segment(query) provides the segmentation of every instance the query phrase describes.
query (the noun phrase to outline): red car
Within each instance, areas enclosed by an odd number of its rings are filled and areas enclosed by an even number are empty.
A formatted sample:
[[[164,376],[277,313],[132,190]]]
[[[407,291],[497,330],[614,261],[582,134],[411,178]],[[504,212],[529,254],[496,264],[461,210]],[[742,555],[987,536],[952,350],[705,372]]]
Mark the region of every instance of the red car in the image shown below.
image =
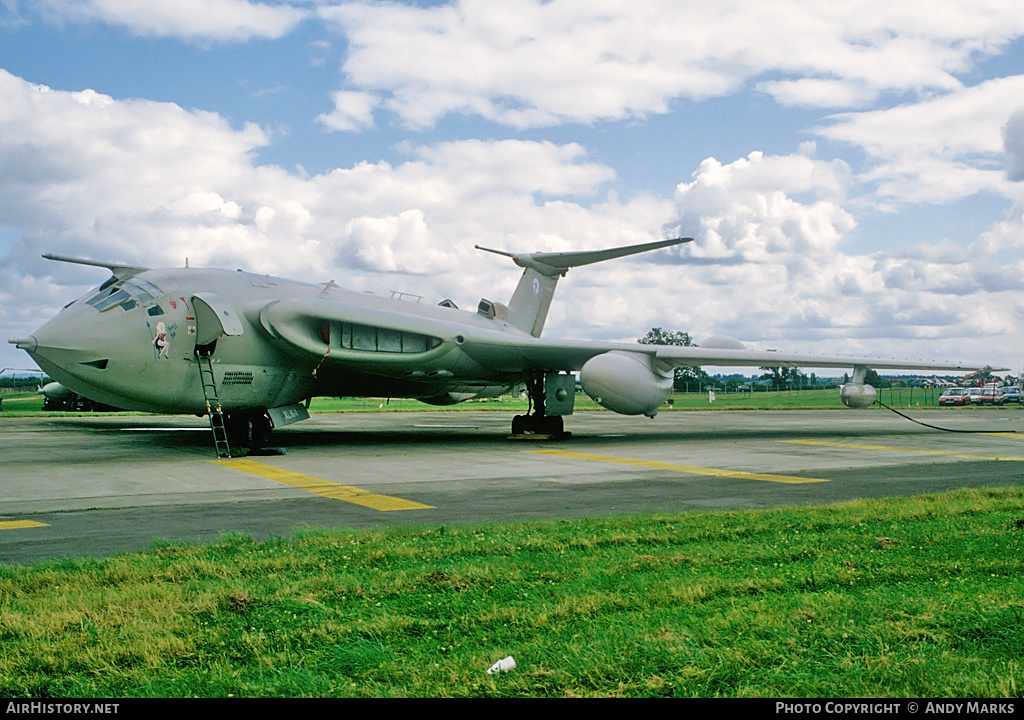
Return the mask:
[[[940,406],[946,405],[950,405],[954,406],[959,405],[969,405],[971,402],[970,396],[967,389],[961,388],[949,388],[943,392],[939,398],[938,402]]]
[[[1002,392],[1000,388],[987,386],[981,389],[982,391],[976,402],[982,405],[1004,405],[1004,400]]]

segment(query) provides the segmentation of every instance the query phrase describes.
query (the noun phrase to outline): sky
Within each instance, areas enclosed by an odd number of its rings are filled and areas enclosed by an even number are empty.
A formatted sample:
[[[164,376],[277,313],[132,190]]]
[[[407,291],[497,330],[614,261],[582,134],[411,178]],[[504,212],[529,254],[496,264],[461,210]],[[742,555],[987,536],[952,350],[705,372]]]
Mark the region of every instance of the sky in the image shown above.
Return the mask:
[[[515,252],[597,249],[685,235],[696,242],[669,250],[572,270],[560,283],[544,336],[632,342],[653,327],[738,338],[755,349],[997,364],[1019,372],[1024,365],[1024,17],[1015,1],[723,0],[473,0],[384,2],[325,0],[0,0],[0,331],[4,338],[28,336],[67,304],[107,278],[105,270],[44,261],[44,252],[151,267],[227,267],[380,293],[400,291],[473,309],[481,297],[507,303],[520,273],[507,259],[475,250],[474,244]],[[29,356],[4,343],[0,367],[30,367]]]

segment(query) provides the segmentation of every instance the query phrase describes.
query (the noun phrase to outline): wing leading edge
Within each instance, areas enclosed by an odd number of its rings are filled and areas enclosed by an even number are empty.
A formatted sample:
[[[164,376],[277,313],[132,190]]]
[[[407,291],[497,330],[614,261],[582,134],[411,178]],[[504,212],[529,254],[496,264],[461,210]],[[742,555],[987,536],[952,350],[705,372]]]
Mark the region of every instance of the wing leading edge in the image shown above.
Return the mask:
[[[760,351],[745,349],[651,345],[589,341],[567,341],[515,336],[504,333],[481,333],[469,332],[462,350],[486,367],[511,371],[533,368],[566,371],[579,371],[588,360],[607,352],[625,352],[651,358],[665,369],[688,366],[842,368],[867,367],[878,370],[968,371],[980,369],[978,365],[960,362],[916,361],[850,356],[836,356]]]
[[[977,366],[959,362],[917,361],[849,356],[836,356],[784,353],[773,351],[760,351],[720,348],[653,346],[653,353],[656,358],[674,367],[693,366],[729,366],[839,368],[863,366],[878,370],[964,371],[977,370]]]

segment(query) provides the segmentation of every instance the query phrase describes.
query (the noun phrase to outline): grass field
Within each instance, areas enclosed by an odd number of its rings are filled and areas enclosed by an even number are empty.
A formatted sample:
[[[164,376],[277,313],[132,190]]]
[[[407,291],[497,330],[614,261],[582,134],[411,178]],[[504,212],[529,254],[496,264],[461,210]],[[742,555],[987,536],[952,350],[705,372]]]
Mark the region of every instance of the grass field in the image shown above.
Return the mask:
[[[54,560],[27,567],[0,565],[0,697],[586,696],[672,697],[1020,697],[1024,691],[1024,486],[912,498],[863,501],[829,507],[605,518],[525,524],[391,529],[374,532],[297,529],[293,540],[258,541],[235,534],[216,544],[192,546],[158,542],[147,552],[113,557]],[[666,410],[840,407],[835,390],[747,395],[678,395]],[[437,410],[411,401],[318,399],[311,409],[322,412]],[[37,396],[5,397],[0,417],[39,413]],[[458,409],[524,412],[524,401],[463,403]],[[510,654],[518,667],[507,675],[489,676],[485,669]],[[892,403],[906,407],[916,401],[907,394]],[[955,407],[951,413],[993,410]]]
[[[376,532],[306,530],[295,539],[261,542],[233,535],[214,545],[157,544],[147,552],[110,558],[50,561],[31,567],[0,566],[0,697],[367,696],[1020,697],[1024,684],[1024,562],[1024,489],[1016,487],[912,498],[863,501],[832,507],[589,519],[530,524],[383,530]],[[485,669],[510,654],[518,665],[511,673],[490,677]]]

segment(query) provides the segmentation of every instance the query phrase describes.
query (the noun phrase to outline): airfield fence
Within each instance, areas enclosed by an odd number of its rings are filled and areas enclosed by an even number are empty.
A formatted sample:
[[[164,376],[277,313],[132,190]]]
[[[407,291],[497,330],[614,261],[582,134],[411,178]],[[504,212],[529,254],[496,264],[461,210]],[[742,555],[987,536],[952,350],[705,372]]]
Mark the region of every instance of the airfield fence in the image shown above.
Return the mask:
[[[793,395],[804,392],[832,390],[838,393],[840,385],[835,383],[795,383],[784,387],[761,384],[747,384],[745,389],[737,389],[735,385],[727,383],[706,381],[687,383],[673,390],[673,396],[680,395],[684,396],[705,395],[710,391],[723,394],[727,397],[763,395],[771,393]],[[876,387],[878,399],[892,407],[937,407],[939,397],[945,388],[938,387],[914,387],[895,380],[883,387]]]

